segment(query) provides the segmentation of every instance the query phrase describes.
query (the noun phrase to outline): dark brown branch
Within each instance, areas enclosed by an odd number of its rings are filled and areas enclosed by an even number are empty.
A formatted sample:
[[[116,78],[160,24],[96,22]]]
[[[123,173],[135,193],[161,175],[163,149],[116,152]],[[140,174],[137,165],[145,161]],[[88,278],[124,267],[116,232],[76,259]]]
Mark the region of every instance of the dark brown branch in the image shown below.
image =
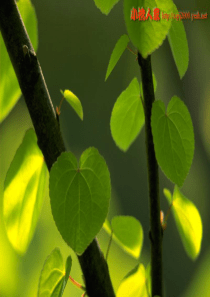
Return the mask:
[[[3,38],[15,71],[17,78],[34,126],[38,140],[38,144],[44,156],[47,166],[49,170],[60,154],[65,151],[64,143],[61,134],[59,125],[42,72],[41,68],[29,38],[16,5],[15,0],[2,0],[0,3],[0,27]],[[95,238],[83,255],[78,257],[83,273],[88,296],[91,297],[113,297],[115,296],[110,278],[107,264]]]
[[[163,297],[163,292],[162,288],[163,284],[162,275],[162,233],[160,221],[160,213],[159,190],[159,183],[158,166],[155,155],[152,133],[151,128],[151,119],[152,105],[155,99],[152,75],[151,61],[151,57],[149,55],[145,60],[138,52],[138,62],[141,70],[143,89],[144,100],[145,122],[146,145],[147,159],[148,175],[149,193],[150,215],[150,224],[151,232],[150,230],[151,248],[151,263],[152,291],[152,296],[157,295]]]

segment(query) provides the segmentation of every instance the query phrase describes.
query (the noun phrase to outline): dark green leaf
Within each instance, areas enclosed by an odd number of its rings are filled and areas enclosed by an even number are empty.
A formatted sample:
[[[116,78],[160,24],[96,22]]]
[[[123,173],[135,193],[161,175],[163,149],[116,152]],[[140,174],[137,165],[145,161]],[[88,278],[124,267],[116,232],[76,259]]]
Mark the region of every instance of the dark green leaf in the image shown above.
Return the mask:
[[[174,19],[173,21],[172,19],[172,24],[170,29],[169,31],[168,38],[169,42],[175,62],[179,73],[181,79],[183,77],[188,67],[189,59],[189,52],[187,39],[184,26],[182,20],[178,20]],[[175,5],[173,11],[175,15],[179,14],[179,13]]]
[[[165,106],[163,102],[159,100],[153,103],[151,121],[155,150],[156,157],[159,165],[165,174],[169,179],[180,187],[182,186],[191,166],[193,158],[194,150],[194,138],[193,127],[191,119],[190,114],[186,106],[178,97],[174,96],[168,104],[167,113],[165,113]]]
[[[58,229],[66,243],[78,254],[82,254],[100,230],[107,215],[108,211],[110,196],[110,178],[108,169],[104,159],[95,148],[88,148],[82,155],[80,159],[79,166],[74,155],[70,152],[65,152],[58,158],[56,163],[52,167],[50,174],[50,195],[52,211],[53,216]]]

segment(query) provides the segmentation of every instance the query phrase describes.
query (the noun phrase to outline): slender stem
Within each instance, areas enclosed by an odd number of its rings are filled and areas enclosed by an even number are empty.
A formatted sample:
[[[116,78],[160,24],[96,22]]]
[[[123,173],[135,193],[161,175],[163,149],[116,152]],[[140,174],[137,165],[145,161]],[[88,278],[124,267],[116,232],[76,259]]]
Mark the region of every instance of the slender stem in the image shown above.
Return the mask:
[[[152,296],[158,295],[162,297],[163,293],[162,286],[163,288],[162,271],[162,232],[160,220],[160,212],[159,189],[159,183],[158,166],[157,161],[155,155],[154,146],[151,127],[151,119],[152,105],[155,99],[152,75],[151,61],[151,57],[149,55],[145,60],[138,52],[138,62],[141,69],[144,99],[145,123],[146,145],[147,161],[148,173],[149,195],[150,217],[150,224],[151,254],[151,266],[152,288]]]
[[[57,111],[57,114],[60,115],[61,111],[60,112],[61,108],[64,98],[64,96],[63,96],[60,102],[59,106],[56,111]]]
[[[127,49],[133,54],[136,56],[137,56],[137,52],[136,54],[127,44]]]
[[[20,86],[23,95],[31,117],[36,133],[39,147],[42,151],[46,163],[49,170],[60,154],[65,151],[64,143],[61,135],[59,123],[56,118],[56,114],[43,76],[41,68],[29,38],[18,10],[15,0],[7,0],[5,1],[0,1],[0,29]],[[82,255],[78,257],[83,272],[87,293],[89,297],[113,297],[115,296],[111,281],[107,264],[99,247],[95,238],[93,241]]]
[[[75,280],[70,276],[69,275],[69,280],[78,288],[83,290],[84,292],[86,289],[86,288],[80,284],[80,283]]]
[[[111,233],[108,245],[105,260],[106,258],[106,262],[107,261],[110,249],[113,237],[113,230],[112,228]]]

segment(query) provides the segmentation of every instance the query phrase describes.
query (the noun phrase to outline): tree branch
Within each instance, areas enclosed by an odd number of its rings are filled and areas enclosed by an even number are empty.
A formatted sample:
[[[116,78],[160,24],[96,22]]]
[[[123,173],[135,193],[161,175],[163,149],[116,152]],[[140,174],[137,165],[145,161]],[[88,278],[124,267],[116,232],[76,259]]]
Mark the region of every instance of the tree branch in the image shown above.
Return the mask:
[[[144,99],[145,123],[146,143],[147,161],[148,173],[149,193],[150,215],[150,224],[151,232],[150,230],[151,248],[151,271],[152,283],[152,296],[158,295],[162,297],[163,295],[162,284],[163,286],[162,273],[162,231],[160,221],[159,181],[158,168],[157,161],[155,155],[154,146],[151,128],[151,120],[152,104],[155,100],[153,83],[151,63],[151,58],[149,55],[145,60],[138,52],[138,62],[141,69]]]
[[[61,135],[60,128],[43,75],[41,68],[19,13],[15,0],[7,0],[5,1],[0,1],[0,27],[3,38],[12,63],[22,92],[34,126],[38,140],[38,144],[44,156],[49,171],[60,154],[65,151],[64,143]],[[84,276],[88,297],[114,297],[115,295],[110,278],[107,264],[99,247],[95,238],[93,241],[82,255],[78,257]]]

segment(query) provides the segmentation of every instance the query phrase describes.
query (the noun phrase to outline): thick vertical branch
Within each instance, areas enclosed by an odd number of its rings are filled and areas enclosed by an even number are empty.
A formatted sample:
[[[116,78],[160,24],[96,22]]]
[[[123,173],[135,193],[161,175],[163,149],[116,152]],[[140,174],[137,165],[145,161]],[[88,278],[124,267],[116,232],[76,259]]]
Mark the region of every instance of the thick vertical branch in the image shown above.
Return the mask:
[[[151,61],[151,57],[149,55],[145,60],[138,52],[138,62],[140,66],[141,70],[143,89],[144,100],[145,120],[146,145],[148,173],[149,195],[150,217],[150,228],[151,250],[152,290],[152,296],[158,295],[162,297],[163,295],[162,284],[163,286],[162,273],[162,231],[160,223],[160,212],[159,189],[159,183],[158,166],[157,161],[155,155],[154,146],[151,128],[151,119],[152,105],[155,99],[152,75]]]
[[[37,136],[39,146],[44,156],[47,166],[49,170],[60,154],[65,151],[64,143],[60,131],[59,125],[42,72],[41,68],[19,13],[15,0],[2,0],[0,3],[0,27],[3,38],[12,63],[22,92],[32,120]],[[95,238],[84,253],[84,254],[78,257],[83,273],[88,296],[91,297],[113,297],[115,296],[110,278],[107,264]]]

